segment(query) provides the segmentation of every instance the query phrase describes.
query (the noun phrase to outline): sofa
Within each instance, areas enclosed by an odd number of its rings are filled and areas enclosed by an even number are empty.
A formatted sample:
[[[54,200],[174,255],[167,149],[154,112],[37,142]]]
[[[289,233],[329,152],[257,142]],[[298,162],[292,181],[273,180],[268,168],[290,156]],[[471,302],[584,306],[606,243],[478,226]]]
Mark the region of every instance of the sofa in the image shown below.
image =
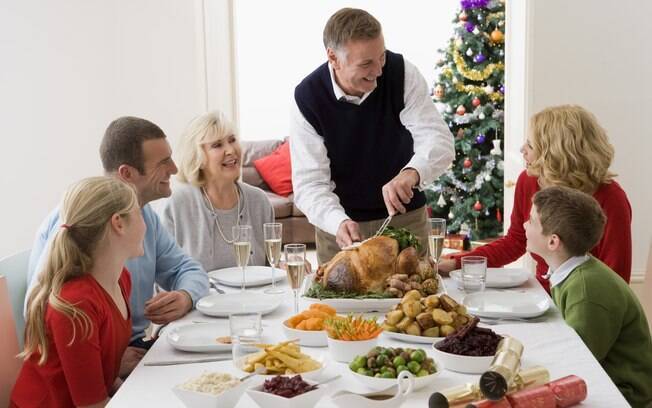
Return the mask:
[[[256,141],[241,141],[242,151],[242,181],[249,184],[260,188],[264,190],[273,206],[277,222],[283,224],[283,243],[302,243],[311,244],[315,242],[315,230],[308,220],[294,204],[293,199],[293,193],[286,197],[274,193],[263,179],[254,165],[254,161],[269,155],[273,153],[284,141],[282,140],[260,140]]]

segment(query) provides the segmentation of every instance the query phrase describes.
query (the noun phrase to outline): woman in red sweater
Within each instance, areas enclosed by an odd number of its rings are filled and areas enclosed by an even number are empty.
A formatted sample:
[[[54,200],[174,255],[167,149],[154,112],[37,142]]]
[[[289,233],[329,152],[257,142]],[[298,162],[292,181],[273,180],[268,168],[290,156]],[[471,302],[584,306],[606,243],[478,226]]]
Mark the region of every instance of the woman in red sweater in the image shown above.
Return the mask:
[[[104,406],[120,384],[118,376],[122,356],[129,342],[131,331],[129,300],[131,285],[129,273],[123,266],[128,258],[142,255],[145,227],[134,188],[113,177],[96,177],[83,180],[71,187],[65,195],[61,211],[63,224],[51,243],[47,261],[38,284],[31,293],[28,303],[25,335],[24,362],[11,396],[11,407],[41,407]]]
[[[591,253],[620,275],[626,282],[630,281],[632,252],[631,229],[632,210],[626,194],[614,179],[615,175],[609,171],[614,153],[613,147],[609,142],[605,131],[598,123],[594,115],[579,106],[565,105],[545,109],[531,117],[529,137],[521,150],[526,163],[526,171],[522,172],[517,181],[510,227],[505,236],[491,243],[464,254],[457,254],[441,261],[439,269],[443,274],[460,267],[462,256],[473,255],[486,256],[490,267],[499,267],[515,261],[526,252],[526,239],[523,224],[529,217],[533,196],[540,188],[554,185],[570,187],[592,195],[599,203],[607,217],[607,221],[602,238]],[[548,271],[548,265],[537,255],[531,254],[537,263],[536,276],[545,289],[549,291],[548,280],[543,277]]]

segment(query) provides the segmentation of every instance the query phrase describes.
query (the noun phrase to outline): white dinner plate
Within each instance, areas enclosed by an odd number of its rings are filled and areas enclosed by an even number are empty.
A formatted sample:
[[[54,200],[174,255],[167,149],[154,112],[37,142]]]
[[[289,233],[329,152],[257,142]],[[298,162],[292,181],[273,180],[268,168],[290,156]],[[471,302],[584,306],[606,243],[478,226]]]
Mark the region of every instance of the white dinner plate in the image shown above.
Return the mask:
[[[444,337],[436,337],[418,336],[402,333],[383,331],[382,335],[389,338],[409,343],[432,344],[439,341],[444,339]]]
[[[507,290],[505,291],[488,291],[473,293],[465,296],[462,302],[466,307],[469,313],[482,317],[515,317],[528,318],[540,316],[546,312],[550,306],[550,299],[546,294],[512,291]]]
[[[493,288],[507,288],[520,286],[529,280],[529,274],[525,269],[515,268],[487,268],[486,287]],[[462,281],[461,270],[458,269],[450,272],[450,277],[459,283]]]
[[[222,322],[188,324],[176,326],[169,330],[167,337],[168,342],[175,348],[182,351],[193,352],[230,352],[233,345],[221,343],[217,341],[217,337],[226,337],[230,336],[229,321],[220,321]]]
[[[272,283],[272,268],[267,266],[247,266],[245,270],[245,287],[253,287],[267,285]],[[227,268],[219,269],[208,272],[209,276],[215,278],[220,284],[231,287],[241,287],[242,279],[242,269],[239,267],[231,267]],[[280,268],[275,268],[275,275],[277,283],[285,279],[286,277],[286,271]]]
[[[258,312],[264,315],[273,311],[283,302],[283,295],[275,295],[256,292],[247,292],[241,293],[214,294],[206,296],[198,301],[196,307],[200,312],[210,316],[223,317],[227,317],[231,314],[236,313],[254,313]]]
[[[325,298],[323,299],[307,297],[305,294],[312,284],[312,280],[306,279],[302,288],[301,293],[303,299],[309,302],[326,304],[336,309],[337,313],[360,312],[368,313],[373,312],[386,312],[390,310],[401,301],[401,298],[364,299],[338,298]],[[446,293],[446,289],[443,281],[438,274],[439,283],[437,295]]]

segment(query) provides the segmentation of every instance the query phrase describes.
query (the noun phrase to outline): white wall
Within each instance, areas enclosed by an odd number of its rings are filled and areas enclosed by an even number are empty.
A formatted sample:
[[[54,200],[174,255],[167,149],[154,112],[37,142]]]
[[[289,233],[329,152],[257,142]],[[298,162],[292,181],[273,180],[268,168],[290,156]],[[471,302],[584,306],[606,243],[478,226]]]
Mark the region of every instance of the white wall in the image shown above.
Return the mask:
[[[652,124],[648,116],[652,110],[652,55],[648,45],[649,30],[646,25],[637,23],[636,16],[652,15],[652,3],[638,0],[623,0],[618,2],[597,4],[590,0],[533,0],[531,22],[529,92],[531,100],[527,111],[532,114],[547,106],[568,103],[580,104],[593,112],[607,131],[616,151],[613,169],[619,175],[617,179],[628,195],[633,209],[633,280],[640,281],[644,272],[652,231],[652,196],[650,192],[650,152],[652,148]]]
[[[288,134],[289,122],[289,109],[295,86],[306,76],[326,60],[322,39],[323,28],[327,20],[334,12],[343,7],[353,7],[366,9],[382,23],[387,48],[400,53],[417,66],[431,87],[435,79],[435,64],[439,57],[437,50],[445,47],[452,34],[451,20],[459,6],[459,0],[417,1],[400,2],[390,1],[354,0],[350,1],[334,0],[326,1],[278,0],[269,2],[257,2],[252,7],[252,2],[242,1],[235,2],[235,33],[237,53],[238,94],[241,137],[245,139],[283,138]]]
[[[51,208],[57,204],[66,187],[80,178],[101,173],[98,150],[104,130],[110,121],[121,115],[136,115],[152,120],[166,132],[174,146],[177,136],[192,117],[203,110],[206,99],[197,48],[197,3],[190,1],[162,0],[70,0],[60,1],[2,0],[0,4],[0,113],[0,178],[2,230],[0,237],[0,258],[30,246],[38,225]]]

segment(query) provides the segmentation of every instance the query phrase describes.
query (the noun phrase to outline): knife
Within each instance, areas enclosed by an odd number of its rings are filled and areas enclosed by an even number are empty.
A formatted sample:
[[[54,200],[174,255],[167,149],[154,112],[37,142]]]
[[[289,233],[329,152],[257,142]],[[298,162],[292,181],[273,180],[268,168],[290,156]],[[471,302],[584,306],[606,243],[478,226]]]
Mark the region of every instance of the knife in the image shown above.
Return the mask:
[[[177,365],[190,364],[210,362],[230,360],[233,358],[229,355],[222,356],[189,360],[171,360],[163,361],[145,362],[143,366],[164,366]]]

